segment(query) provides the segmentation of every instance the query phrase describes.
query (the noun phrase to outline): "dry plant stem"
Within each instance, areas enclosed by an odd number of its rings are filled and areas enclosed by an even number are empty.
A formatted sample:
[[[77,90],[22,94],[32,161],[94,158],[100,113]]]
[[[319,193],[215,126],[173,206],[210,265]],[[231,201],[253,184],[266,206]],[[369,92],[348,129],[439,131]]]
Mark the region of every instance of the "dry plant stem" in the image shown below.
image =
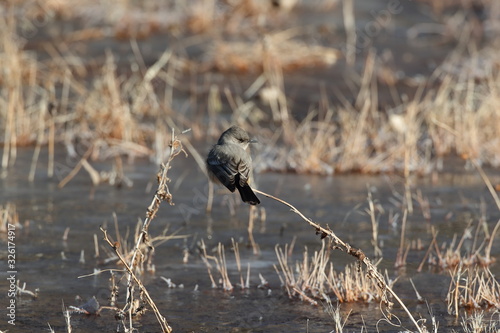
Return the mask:
[[[9,87],[9,96],[11,97],[9,100],[6,119],[6,127],[4,135],[4,148],[2,160],[2,171],[6,173],[9,162],[9,155],[13,159],[15,149],[16,137],[15,139],[16,133],[14,129],[15,107],[15,101],[17,101],[18,91],[13,87]]]
[[[140,285],[132,271],[138,254],[140,251],[140,247],[143,242],[152,247],[148,240],[148,228],[152,220],[156,215],[162,201],[166,201],[172,204],[172,196],[168,188],[169,179],[167,175],[171,162],[176,156],[182,152],[185,152],[182,146],[181,141],[176,138],[174,133],[174,129],[172,129],[172,138],[170,144],[170,151],[166,163],[161,165],[161,168],[158,179],[159,185],[151,203],[147,210],[146,217],[143,223],[141,231],[137,239],[130,262],[130,266],[126,265],[129,272],[127,287],[127,303],[123,311],[127,308],[131,309],[133,302],[133,287],[132,278]],[[171,328],[166,323],[165,319],[160,314],[155,312],[164,332],[170,332]],[[151,301],[153,309],[157,308]]]
[[[377,283],[384,293],[382,297],[383,302],[387,305],[390,310],[392,304],[385,295],[386,292],[393,296],[407,314],[410,319],[420,333],[424,332],[402,301],[392,289],[387,285],[383,276],[378,272],[376,268],[362,250],[352,247],[341,239],[329,228],[325,228],[306,217],[296,208],[294,206],[283,200],[254,188],[254,192],[260,194],[277,201],[289,207],[293,212],[297,214],[310,225],[315,228],[317,234],[321,234],[321,238],[330,237],[334,243],[336,248],[340,249],[353,256],[358,260],[364,263],[367,268],[368,276],[375,279]]]
[[[126,261],[123,257],[118,250],[118,247],[116,243],[111,242],[107,234],[107,231],[101,227],[100,228],[104,235],[104,239],[113,250],[123,264],[129,275],[137,284],[139,288],[145,297],[148,304],[152,309],[157,319],[161,326],[163,332],[172,332],[172,328],[168,324],[165,317],[162,316],[158,309],[156,305],[150,296],[147,290],[140,280],[133,272],[132,267],[128,265]]]
[[[473,160],[471,160],[486,185],[496,204],[498,209],[500,210],[500,199],[493,186],[491,182],[477,161]],[[491,250],[493,243],[494,238],[497,231],[500,227],[500,220],[499,220],[494,228],[494,229],[490,237],[490,240],[488,245],[485,251],[486,256],[486,260],[490,261],[490,256]]]
[[[383,255],[382,251],[378,245],[378,228],[379,224],[375,215],[375,209],[371,191],[368,191],[368,198],[369,208],[368,212],[370,216],[372,224],[372,241],[374,248],[374,256],[379,258],[383,256]]]
[[[247,231],[248,231],[249,240],[251,244],[253,251],[253,255],[258,255],[260,252],[258,245],[255,241],[254,237],[253,236],[254,222],[256,214],[256,207],[254,206],[250,206],[249,211],[249,219]]]
[[[214,289],[217,288],[217,284],[216,284],[212,274],[211,271],[211,267],[212,267],[209,261],[208,262],[209,257],[206,252],[206,246],[202,238],[201,243],[201,247],[203,251],[202,259],[204,262],[207,268],[207,271],[212,284],[212,288]]]
[[[71,333],[72,331],[71,320],[71,316],[69,310],[65,309],[64,306],[64,302],[63,305],[63,312],[66,324],[66,329],[67,333]]]
[[[58,188],[62,188],[76,175],[83,165],[84,163],[91,154],[93,149],[93,145],[91,145],[84,154],[80,161],[78,163],[75,167],[64,179],[59,182],[58,187]]]
[[[494,199],[498,209],[500,210],[500,199],[497,194],[491,182],[477,161],[473,159],[471,159],[472,164],[474,165],[484,182],[493,198]]]
[[[240,276],[240,284],[242,290],[243,288],[244,290],[245,286],[243,278],[241,271],[241,259],[239,251],[238,242],[237,244],[234,240],[234,238],[231,238],[232,246],[234,252],[236,264],[237,266],[238,272]]]
[[[432,226],[431,233],[432,231],[432,236],[433,238],[420,264],[417,269],[417,272],[421,272],[425,263],[426,260],[430,253],[432,249],[435,245],[438,232]]]
[[[214,190],[214,186],[212,182],[210,180],[208,183],[208,196],[207,201],[206,212],[209,213],[212,211],[213,202]]]
[[[346,43],[347,45],[346,60],[349,66],[354,66],[356,59],[356,34],[357,36],[356,30],[354,12],[354,7],[353,0],[343,0],[342,4],[344,23],[344,27],[346,31]]]
[[[37,135],[37,140],[33,156],[30,170],[28,178],[30,182],[33,182],[34,180],[36,168],[41,148],[42,142],[44,141],[45,133],[44,134],[45,127],[44,120],[46,112],[46,107],[43,107],[43,108],[39,114],[39,123],[41,124]]]
[[[491,260],[491,250],[496,233],[500,228],[500,219],[495,226],[491,234],[489,242],[487,246],[486,245],[485,254],[486,259],[489,263]]]
[[[225,256],[225,254],[224,245],[220,243],[218,245],[218,253],[219,261],[216,262],[217,264],[218,269],[221,275],[222,285],[223,285],[223,289],[227,291],[232,291],[234,288],[231,282],[230,281],[227,269],[227,262]]]
[[[48,148],[48,169],[47,174],[49,178],[52,178],[54,173],[54,166],[55,144],[55,123],[53,117],[49,120],[49,127]]]
[[[406,260],[404,253],[404,245],[406,226],[408,210],[406,208],[404,211],[402,222],[401,234],[400,239],[400,246],[399,246],[395,262],[395,267],[398,268],[406,265]]]

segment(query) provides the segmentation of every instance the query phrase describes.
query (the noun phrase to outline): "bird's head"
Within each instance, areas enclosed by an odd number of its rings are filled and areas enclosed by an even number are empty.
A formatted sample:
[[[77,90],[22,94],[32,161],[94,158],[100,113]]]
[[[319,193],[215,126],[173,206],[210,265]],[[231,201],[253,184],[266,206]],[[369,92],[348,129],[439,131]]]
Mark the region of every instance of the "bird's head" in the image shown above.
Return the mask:
[[[251,140],[247,132],[241,128],[237,126],[232,126],[223,133],[219,139],[218,144],[222,144],[229,143],[236,144],[240,145],[243,149],[246,149],[250,143],[254,143],[258,141],[254,140]]]

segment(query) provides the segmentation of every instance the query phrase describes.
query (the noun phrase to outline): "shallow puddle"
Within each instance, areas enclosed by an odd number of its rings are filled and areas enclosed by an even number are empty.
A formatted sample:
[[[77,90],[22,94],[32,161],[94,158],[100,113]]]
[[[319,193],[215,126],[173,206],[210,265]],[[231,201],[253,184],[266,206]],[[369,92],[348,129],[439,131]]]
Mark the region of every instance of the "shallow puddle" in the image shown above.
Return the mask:
[[[255,256],[248,244],[247,223],[249,206],[237,203],[234,216],[230,215],[227,202],[234,199],[221,190],[216,193],[212,214],[205,214],[206,179],[191,158],[176,157],[169,175],[172,180],[170,186],[175,205],[163,204],[150,229],[151,236],[158,235],[168,224],[170,233],[175,232],[188,238],[172,240],[157,246],[154,261],[156,273],[144,275],[145,285],[163,314],[176,331],[211,332],[215,331],[256,332],[326,332],[334,329],[333,319],[325,312],[323,302],[314,306],[296,299],[290,300],[281,285],[273,265],[278,265],[275,250],[276,243],[282,246],[295,240],[295,247],[290,263],[302,260],[304,247],[308,247],[309,255],[321,248],[321,241],[312,228],[286,207],[266,198],[260,198],[267,217],[264,222],[256,221],[254,237],[261,251]],[[133,188],[118,188],[107,185],[92,187],[88,175],[81,171],[63,190],[56,187],[64,173],[47,180],[43,167],[39,168],[34,183],[29,183],[26,177],[32,150],[21,149],[17,166],[1,182],[0,203],[15,202],[23,227],[16,230],[17,278],[29,290],[40,289],[36,301],[25,295],[17,298],[16,326],[2,325],[11,332],[48,329],[47,322],[57,331],[65,331],[62,306],[79,305],[94,296],[101,305],[107,305],[109,296],[109,272],[83,278],[79,276],[117,267],[115,263],[102,264],[106,256],[99,226],[105,225],[115,239],[112,212],[116,213],[121,235],[135,229],[138,217],[142,219],[154,193],[145,191],[158,169],[146,161],[138,161],[125,167],[126,175],[134,181]],[[393,279],[399,277],[394,289],[413,314],[429,318],[428,306],[418,302],[409,281],[410,277],[440,323],[440,329],[460,325],[446,311],[445,299],[450,281],[449,273],[425,265],[422,273],[415,272],[431,240],[431,226],[439,230],[438,243],[450,242],[454,235],[461,236],[470,219],[478,220],[484,212],[491,231],[500,214],[480,177],[473,171],[465,171],[458,168],[452,173],[441,174],[434,182],[427,178],[416,179],[414,187],[429,202],[431,219],[425,219],[416,200],[414,213],[407,218],[406,242],[422,240],[423,250],[410,249],[404,269],[394,270],[394,262],[400,241],[401,219],[394,226],[389,223],[390,212],[402,214],[397,193],[403,190],[401,179],[396,176],[337,175],[327,178],[323,177],[265,173],[255,176],[259,189],[288,201],[314,220],[332,228],[339,237],[364,250],[368,256],[373,257],[371,218],[366,214],[368,188],[372,193],[374,202],[386,212],[379,214],[379,237],[383,258],[379,266]],[[225,246],[229,277],[235,288],[232,292],[212,288],[207,269],[200,256],[199,243],[203,239],[209,252],[220,242]],[[359,332],[363,325],[373,331],[382,315],[377,302],[369,304],[341,304],[341,314],[352,311],[345,327]],[[74,314],[70,320],[75,331],[112,331],[118,326],[112,310],[103,310],[99,316]],[[244,280],[250,264],[250,288],[242,291],[238,285],[240,278],[231,247],[231,237],[239,243]],[[153,332],[159,329],[153,314],[149,312],[135,323],[141,332]],[[338,272],[355,260],[338,251],[333,251],[330,258]],[[405,326],[411,329],[411,324],[396,304],[395,311]],[[94,258],[94,234],[101,245],[100,257]],[[380,330],[397,332],[401,329],[379,322]],[[500,249],[499,241],[495,240],[491,257],[498,257]],[[260,274],[269,282],[268,287],[259,290]],[[2,258],[6,257],[6,234],[2,235]],[[123,304],[125,286],[120,284],[119,304]],[[169,278],[177,286],[170,289],[161,277]],[[498,263],[491,266],[492,273],[499,274]],[[66,228],[70,228],[66,242],[62,239]],[[0,289],[7,290],[6,281],[2,279]],[[109,169],[110,165],[102,164],[96,168]],[[492,182],[499,177],[496,173],[491,175]],[[186,250],[189,254],[187,262],[183,262]],[[213,268],[212,273],[217,280],[218,272]],[[85,262],[79,262],[83,250]],[[83,301],[74,300],[78,294]]]

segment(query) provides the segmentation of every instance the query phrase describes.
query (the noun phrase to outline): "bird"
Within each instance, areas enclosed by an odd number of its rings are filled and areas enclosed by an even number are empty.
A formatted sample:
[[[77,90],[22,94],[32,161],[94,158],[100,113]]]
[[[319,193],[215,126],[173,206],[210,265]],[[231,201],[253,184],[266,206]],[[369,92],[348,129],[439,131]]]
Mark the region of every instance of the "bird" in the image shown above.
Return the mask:
[[[256,143],[256,140],[251,140],[247,132],[240,127],[236,126],[232,126],[222,133],[217,143],[213,146],[208,155],[206,160],[206,164],[209,177],[214,182],[218,182],[225,186],[229,191],[233,192],[237,189],[239,191],[242,201],[251,205],[259,205],[260,201],[253,191],[249,184],[249,176],[252,166],[252,160],[250,155],[246,150],[250,143]]]

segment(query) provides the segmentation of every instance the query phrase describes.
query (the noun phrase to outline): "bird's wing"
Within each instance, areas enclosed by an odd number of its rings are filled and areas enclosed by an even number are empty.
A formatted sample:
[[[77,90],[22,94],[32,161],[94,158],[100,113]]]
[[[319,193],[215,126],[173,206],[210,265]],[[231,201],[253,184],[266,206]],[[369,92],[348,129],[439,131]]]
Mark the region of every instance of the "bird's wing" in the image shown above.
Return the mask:
[[[212,172],[219,181],[231,191],[235,191],[235,177],[238,173],[238,163],[229,158],[220,158],[221,153],[219,151],[219,155],[215,154],[209,154],[207,161],[207,166]]]
[[[238,164],[237,166],[239,175],[239,185],[243,187],[244,186],[248,183],[250,170],[251,162],[242,159]]]

